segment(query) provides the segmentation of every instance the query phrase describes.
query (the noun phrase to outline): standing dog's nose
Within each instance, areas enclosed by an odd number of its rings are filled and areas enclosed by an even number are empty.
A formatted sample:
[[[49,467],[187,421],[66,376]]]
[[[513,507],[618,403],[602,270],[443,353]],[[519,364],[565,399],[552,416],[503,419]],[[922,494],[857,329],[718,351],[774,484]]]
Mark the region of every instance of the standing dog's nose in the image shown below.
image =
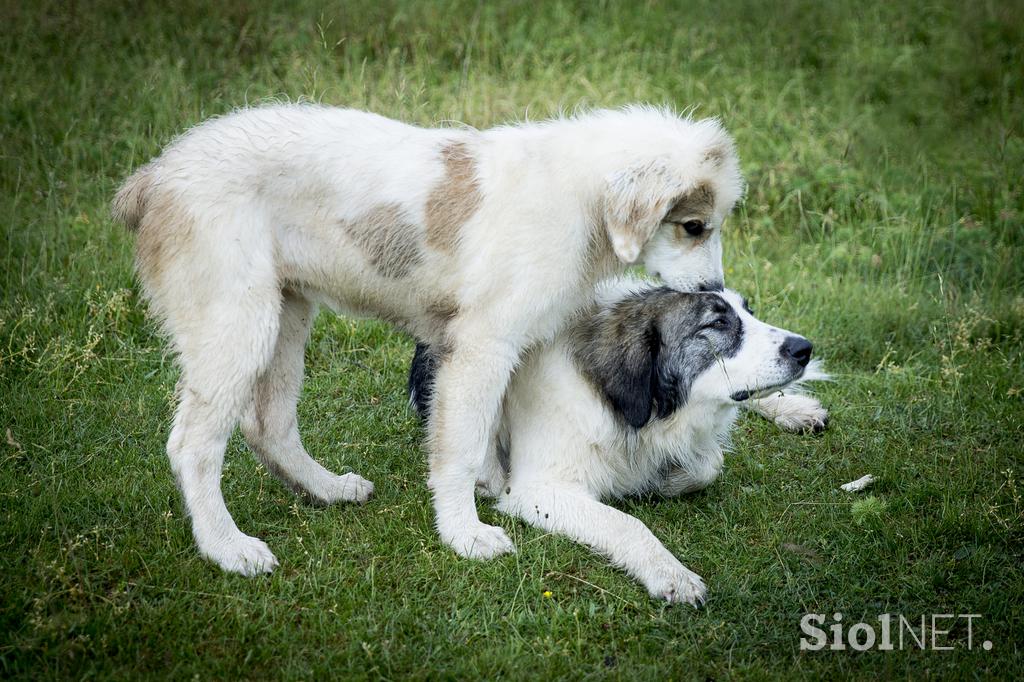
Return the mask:
[[[724,282],[712,280],[703,282],[697,286],[697,292],[720,292],[724,291]]]
[[[810,361],[813,347],[811,343],[805,338],[796,336],[789,336],[784,341],[780,350],[783,356],[793,359],[802,367],[806,367]]]

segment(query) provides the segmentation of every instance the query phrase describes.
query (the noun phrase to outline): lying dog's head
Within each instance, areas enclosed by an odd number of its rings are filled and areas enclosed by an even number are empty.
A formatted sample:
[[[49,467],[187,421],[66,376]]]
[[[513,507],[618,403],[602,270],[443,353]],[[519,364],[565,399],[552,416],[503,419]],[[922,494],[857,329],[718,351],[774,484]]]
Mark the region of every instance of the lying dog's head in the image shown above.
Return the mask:
[[[578,368],[631,427],[640,428],[653,416],[664,419],[691,400],[731,405],[776,390],[801,378],[811,358],[812,345],[805,338],[761,322],[752,315],[743,298],[731,290],[720,293],[683,293],[664,287],[643,289],[613,304],[576,326],[573,336],[573,351]]]
[[[616,255],[622,263],[642,262],[648,271],[666,281],[672,288],[683,291],[721,290],[723,286],[721,224],[743,191],[734,142],[717,121],[710,119],[696,121],[656,109],[635,107],[622,112],[627,127],[622,134],[623,147],[629,149],[628,161],[605,178],[606,187],[603,196],[603,220]]]

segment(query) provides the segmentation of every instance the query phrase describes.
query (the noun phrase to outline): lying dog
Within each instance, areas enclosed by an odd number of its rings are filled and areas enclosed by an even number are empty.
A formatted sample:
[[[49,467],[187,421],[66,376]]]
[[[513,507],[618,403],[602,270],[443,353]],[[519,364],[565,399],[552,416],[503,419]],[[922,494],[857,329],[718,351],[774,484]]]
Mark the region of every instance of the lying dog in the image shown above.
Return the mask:
[[[225,445],[236,423],[267,468],[296,490],[321,503],[366,500],[374,486],[356,474],[336,476],[308,456],[299,436],[295,411],[303,376],[303,349],[319,302],[343,313],[386,319],[438,349],[437,381],[428,443],[437,528],[442,539],[463,556],[485,558],[515,549],[502,529],[480,523],[474,501],[474,483],[492,440],[506,386],[524,348],[553,337],[588,300],[597,281],[639,260],[678,289],[721,288],[721,223],[741,193],[741,182],[733,142],[716,122],[688,120],[662,110],[639,107],[488,130],[418,128],[364,112],[309,105],[283,105],[245,110],[206,122],[185,134],[124,182],[114,201],[114,215],[137,233],[137,271],[152,308],[170,337],[182,370],[168,454],[187,506],[199,551],[225,569],[250,575],[271,570],[278,562],[265,543],[239,531],[225,505],[219,484]]]
[[[757,320],[737,293],[684,293],[628,279],[617,279],[601,286],[593,309],[549,344],[531,350],[515,374],[505,400],[503,419],[491,467],[481,485],[497,498],[497,508],[548,531],[564,534],[606,555],[644,585],[652,596],[673,602],[702,603],[707,592],[703,581],[676,559],[640,521],[599,501],[652,492],[668,497],[700,490],[714,481],[721,471],[725,448],[740,405],[746,405],[790,429],[821,430],[828,414],[814,398],[789,390],[802,381],[824,377],[811,362],[812,345],[805,339]],[[411,399],[428,420],[432,360],[429,347],[419,345],[410,376]]]

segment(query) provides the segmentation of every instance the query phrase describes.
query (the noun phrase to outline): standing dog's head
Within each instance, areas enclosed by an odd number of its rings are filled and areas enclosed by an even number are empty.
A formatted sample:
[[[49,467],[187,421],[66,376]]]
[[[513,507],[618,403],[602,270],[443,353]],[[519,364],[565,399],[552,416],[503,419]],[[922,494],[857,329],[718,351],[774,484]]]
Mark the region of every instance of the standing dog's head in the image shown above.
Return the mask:
[[[731,290],[720,293],[683,293],[664,287],[648,288],[629,295],[579,324],[574,331],[574,356],[580,370],[603,395],[610,406],[634,429],[646,425],[652,416],[665,419],[689,401],[735,404],[776,390],[800,379],[811,359],[812,345],[805,338],[766,324],[754,317],[743,298]]]
[[[677,291],[721,290],[723,286],[721,231],[722,222],[742,193],[742,184],[734,142],[726,131],[713,119],[695,121],[660,110],[647,108],[629,108],[622,112],[629,129],[623,131],[623,145],[630,149],[632,154],[623,165],[606,176],[603,197],[603,221],[616,255],[625,265],[641,261],[649,272],[661,278]]]

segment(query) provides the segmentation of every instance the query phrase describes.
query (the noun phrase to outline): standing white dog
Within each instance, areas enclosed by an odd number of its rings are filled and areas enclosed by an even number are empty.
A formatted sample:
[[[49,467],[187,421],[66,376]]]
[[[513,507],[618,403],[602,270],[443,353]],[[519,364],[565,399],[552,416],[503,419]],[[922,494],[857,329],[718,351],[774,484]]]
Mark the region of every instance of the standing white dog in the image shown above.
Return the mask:
[[[591,296],[596,281],[639,260],[677,289],[722,288],[720,226],[742,191],[733,142],[715,120],[692,121],[658,109],[639,107],[488,130],[419,128],[358,111],[309,105],[285,105],[245,110],[207,122],[186,133],[124,183],[114,200],[114,214],[137,234],[137,270],[152,307],[171,338],[182,369],[177,410],[167,452],[187,505],[199,551],[227,570],[251,575],[272,570],[278,562],[264,542],[240,532],[225,506],[219,483],[226,440],[239,420],[248,443],[270,469],[292,487],[323,503],[366,500],[374,486],[356,474],[334,476],[306,454],[297,429],[296,406],[303,375],[303,348],[319,302],[341,312],[385,319],[441,350],[428,444],[437,528],[442,539],[462,556],[486,558],[515,549],[505,532],[478,520],[473,488],[493,436],[506,385],[524,347],[552,338]]]

